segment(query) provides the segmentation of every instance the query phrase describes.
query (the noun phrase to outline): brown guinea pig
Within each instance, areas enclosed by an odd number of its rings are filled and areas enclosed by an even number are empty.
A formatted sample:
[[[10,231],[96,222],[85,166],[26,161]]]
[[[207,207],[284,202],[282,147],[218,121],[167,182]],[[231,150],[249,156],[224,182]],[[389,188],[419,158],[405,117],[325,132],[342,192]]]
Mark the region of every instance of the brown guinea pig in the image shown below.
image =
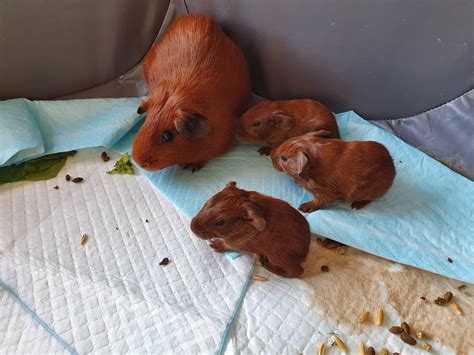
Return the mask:
[[[245,59],[241,51],[208,16],[194,14],[181,17],[172,23],[162,38],[147,54],[144,60],[143,71],[148,87],[148,98],[139,106],[138,113],[147,112],[147,116],[133,143],[132,155],[134,160],[146,170],[159,170],[172,165],[181,164],[195,171],[202,167],[209,160],[227,152],[232,145],[238,120],[247,107],[250,97],[250,77]]]
[[[231,251],[237,251],[257,254],[266,269],[278,275],[291,278],[301,275],[304,271],[301,265],[308,252],[311,234],[308,223],[303,216],[286,202],[252,191],[248,191],[237,188],[235,182],[229,182],[223,190],[209,199],[200,211],[193,219],[191,223],[191,229],[200,239],[211,240],[210,246],[218,252]]]
[[[314,195],[315,200],[302,204],[299,209],[305,212],[312,212],[338,199],[351,203],[351,208],[360,209],[383,195],[391,186],[396,173],[392,159],[388,151],[382,144],[371,141],[347,142],[335,139],[321,138],[329,133],[322,131],[307,134],[289,139],[272,152],[272,161],[276,170],[283,172],[294,179],[301,186]]]
[[[269,155],[272,149],[277,147],[287,139],[307,133],[319,130],[325,130],[330,132],[328,138],[340,138],[336,120],[332,112],[322,104],[316,101],[308,99],[303,99],[299,100],[277,101],[264,101],[259,103],[250,109],[240,118],[236,136],[243,142],[256,143],[265,143],[267,146],[261,148],[258,152],[263,155]]]

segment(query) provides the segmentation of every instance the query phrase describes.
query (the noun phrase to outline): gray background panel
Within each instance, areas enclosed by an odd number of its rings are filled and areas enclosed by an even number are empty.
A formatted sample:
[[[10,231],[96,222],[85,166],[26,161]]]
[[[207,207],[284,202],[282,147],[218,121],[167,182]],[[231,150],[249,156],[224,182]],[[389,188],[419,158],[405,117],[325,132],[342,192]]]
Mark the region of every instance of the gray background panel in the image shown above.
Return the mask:
[[[65,95],[101,84],[111,80],[127,71],[141,60],[153,42],[159,30],[168,5],[168,1],[129,0],[4,0],[0,2],[0,99],[23,97],[38,99],[49,99]]]
[[[474,0],[441,0],[395,1],[359,0],[228,0],[224,1],[208,0],[186,0],[190,12],[203,12],[213,16],[243,48],[251,65],[254,91],[259,95],[274,99],[308,97],[320,99],[337,112],[353,109],[367,119],[385,119],[413,115],[435,107],[464,93],[474,87],[473,57],[474,43]]]

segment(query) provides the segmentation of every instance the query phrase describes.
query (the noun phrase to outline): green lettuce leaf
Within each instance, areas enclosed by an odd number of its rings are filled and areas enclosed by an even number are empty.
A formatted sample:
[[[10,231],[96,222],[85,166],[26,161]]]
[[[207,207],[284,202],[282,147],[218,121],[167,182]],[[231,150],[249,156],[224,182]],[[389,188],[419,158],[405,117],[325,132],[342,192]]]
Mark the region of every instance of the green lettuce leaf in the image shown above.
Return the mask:
[[[68,156],[73,155],[77,152],[75,151],[69,151],[71,152],[57,153],[41,157],[18,164],[0,168],[0,185],[6,183],[24,180],[29,181],[47,180],[56,177],[65,164]]]
[[[126,174],[130,174],[132,175],[134,174],[134,170],[130,160],[128,154],[123,154],[120,160],[115,163],[114,168],[106,173],[112,175],[118,174],[122,175]]]

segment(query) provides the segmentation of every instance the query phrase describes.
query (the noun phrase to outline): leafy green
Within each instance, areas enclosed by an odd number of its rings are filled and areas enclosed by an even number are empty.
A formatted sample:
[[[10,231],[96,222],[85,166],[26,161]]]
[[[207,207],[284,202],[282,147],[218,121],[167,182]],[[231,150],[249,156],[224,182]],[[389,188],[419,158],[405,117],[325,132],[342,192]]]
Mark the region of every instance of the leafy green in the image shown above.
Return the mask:
[[[0,184],[22,180],[24,179],[25,173],[24,168],[24,164],[19,164],[21,165],[13,165],[5,167],[1,167],[0,170]]]
[[[107,174],[113,175],[116,174],[124,175],[125,174],[129,174],[133,175],[134,174],[134,170],[129,157],[128,154],[122,154],[121,159],[116,162],[113,170],[107,172]]]
[[[21,181],[21,180],[32,181],[47,180],[56,177],[59,172],[64,166],[68,156],[73,155],[77,152],[75,151],[69,151],[71,152],[58,153],[45,156],[21,163],[21,164],[4,167],[0,167],[0,185],[10,182]]]

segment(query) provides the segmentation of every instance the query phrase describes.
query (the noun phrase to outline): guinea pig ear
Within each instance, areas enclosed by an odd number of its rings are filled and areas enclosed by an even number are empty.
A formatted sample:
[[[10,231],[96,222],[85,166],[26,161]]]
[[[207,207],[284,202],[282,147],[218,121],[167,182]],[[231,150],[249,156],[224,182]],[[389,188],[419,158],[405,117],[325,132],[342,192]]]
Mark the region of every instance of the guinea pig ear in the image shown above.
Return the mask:
[[[330,131],[326,130],[318,130],[314,132],[315,135],[322,138],[332,138],[332,133]]]
[[[297,152],[296,161],[296,167],[298,175],[300,178],[308,182],[310,178],[309,173],[309,169],[311,165],[311,163],[308,158],[306,154],[302,151]]]
[[[243,215],[244,219],[254,227],[259,232],[264,230],[266,225],[266,223],[265,219],[262,215],[259,207],[254,204],[250,202],[249,202],[242,204],[243,211]]]
[[[292,116],[291,115],[287,113],[282,111],[278,111],[278,112],[273,113],[271,117],[269,119],[269,123],[271,126],[275,126],[284,129],[288,130],[292,128],[294,124],[294,120]]]
[[[193,139],[201,138],[205,136],[209,133],[211,129],[207,121],[207,118],[197,113],[193,113],[186,116],[176,118],[174,122],[176,129],[180,135],[186,138]]]
[[[226,184],[226,188],[235,188],[237,187],[237,183],[234,181],[232,181]]]
[[[142,114],[146,112],[147,112],[148,108],[148,100],[144,101],[140,104],[140,105],[137,110],[137,114]]]

